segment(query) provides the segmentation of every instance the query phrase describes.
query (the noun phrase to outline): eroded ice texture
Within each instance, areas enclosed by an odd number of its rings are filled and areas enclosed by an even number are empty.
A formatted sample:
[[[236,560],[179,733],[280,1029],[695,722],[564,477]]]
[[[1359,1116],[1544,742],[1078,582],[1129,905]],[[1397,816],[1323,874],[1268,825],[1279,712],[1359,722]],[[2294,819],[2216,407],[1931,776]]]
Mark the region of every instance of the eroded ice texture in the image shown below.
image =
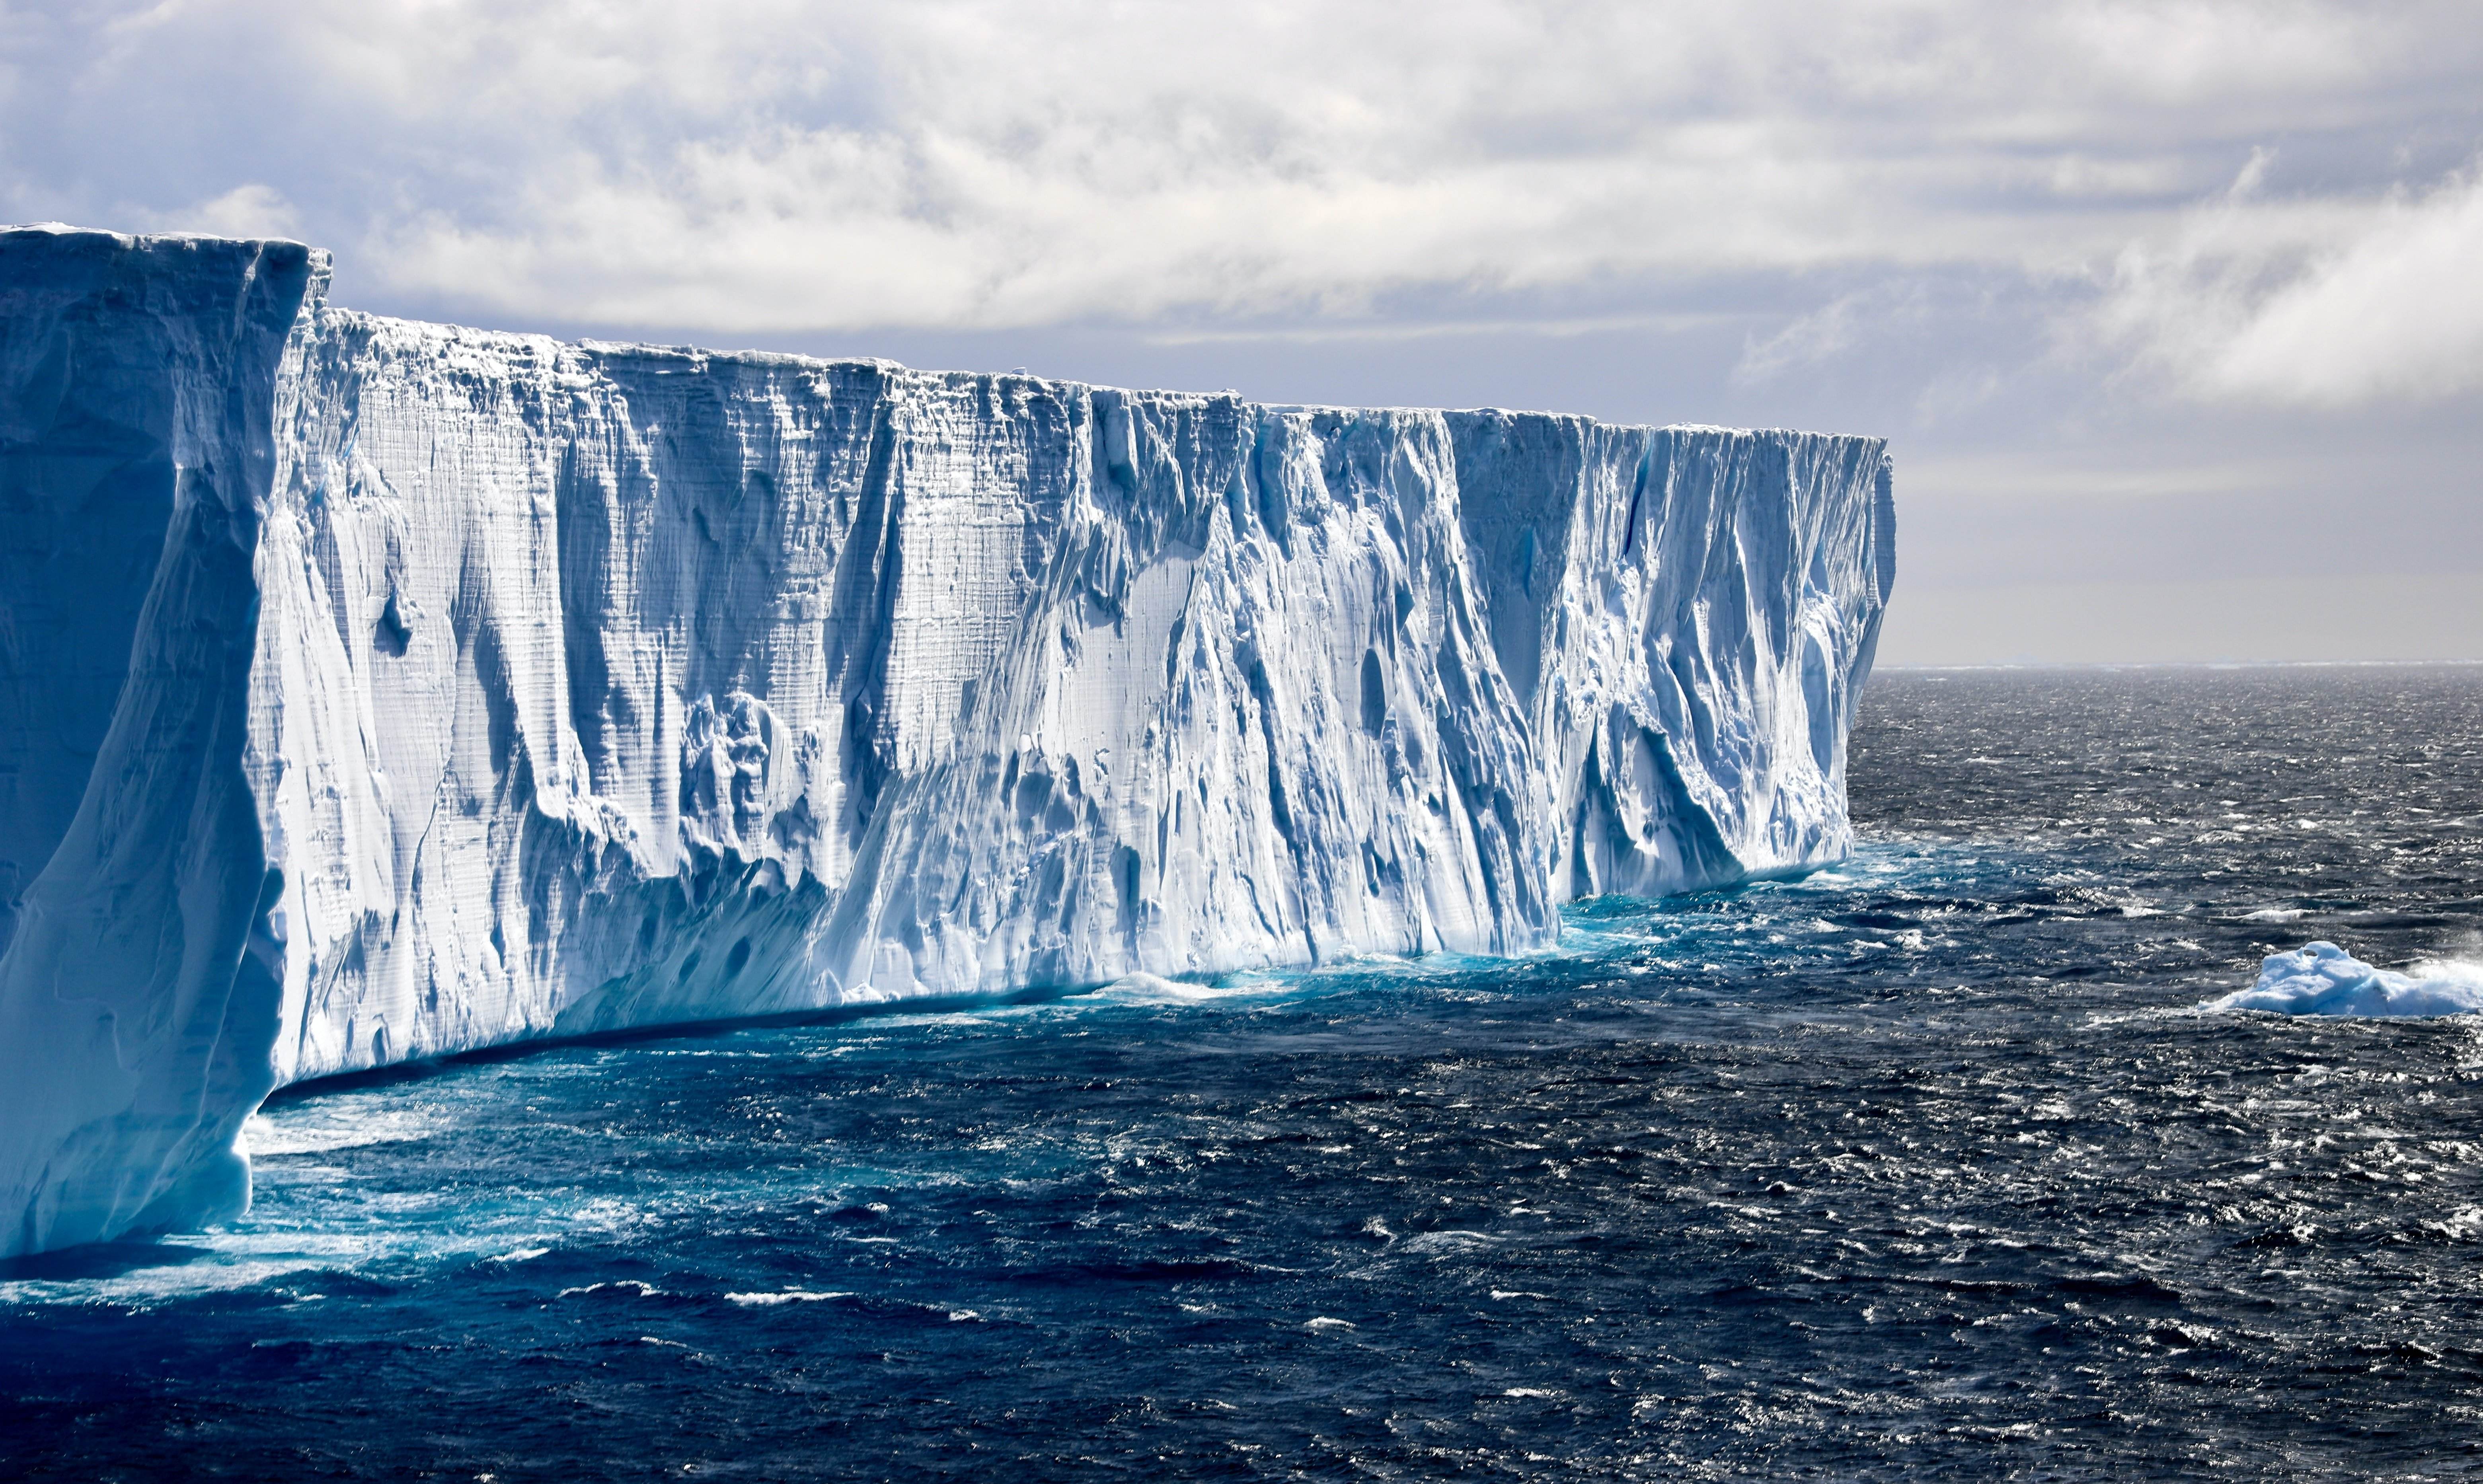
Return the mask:
[[[2315,941],[2294,950],[2266,957],[2255,987],[2223,996],[2203,1007],[2211,1011],[2260,1010],[2299,1016],[2427,1017],[2483,1012],[2483,974],[2470,966],[2441,964],[2418,966],[2414,975],[2379,968],[2359,960],[2331,942]]]
[[[280,1082],[538,1036],[836,1005],[1426,951],[1521,952],[1555,939],[1560,902],[1600,892],[1659,893],[1820,863],[1847,850],[1843,743],[1894,571],[1888,464],[1875,438],[1622,427],[1539,414],[1299,409],[859,362],[556,341],[376,318],[324,305],[325,257],[296,246],[31,229],[0,234],[7,726],[0,726],[0,1253],[213,1218],[246,1199],[241,1122]]]

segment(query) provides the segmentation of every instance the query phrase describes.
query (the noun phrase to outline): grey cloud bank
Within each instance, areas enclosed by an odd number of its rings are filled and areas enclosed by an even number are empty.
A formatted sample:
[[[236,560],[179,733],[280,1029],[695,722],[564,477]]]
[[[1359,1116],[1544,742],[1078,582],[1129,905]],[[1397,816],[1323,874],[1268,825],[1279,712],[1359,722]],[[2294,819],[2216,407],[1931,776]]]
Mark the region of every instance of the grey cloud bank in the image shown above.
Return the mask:
[[[990,5],[365,6],[329,11],[211,3],[13,13],[5,31],[11,217],[289,234],[339,248],[354,301],[415,316],[1043,370],[1118,384],[1236,387],[1269,401],[1566,407],[1612,418],[1882,431],[1927,490],[1909,593],[1953,595],[1891,621],[1891,659],[2132,658],[2026,594],[2085,581],[2103,527],[2145,562],[2154,655],[2237,656],[2219,615],[2245,582],[2274,657],[2336,637],[2267,574],[2266,546],[2342,550],[2340,579],[2371,593],[2438,573],[2445,550],[2479,549],[2471,506],[2483,313],[2469,265],[2483,253],[2481,19],[2466,5],[2077,4],[2007,8],[1930,1],[1856,6],[1438,5],[1223,6],[1215,9]],[[2483,612],[2418,603],[2355,640],[2359,653],[2462,653]],[[2069,571],[2009,553],[2055,550]]]

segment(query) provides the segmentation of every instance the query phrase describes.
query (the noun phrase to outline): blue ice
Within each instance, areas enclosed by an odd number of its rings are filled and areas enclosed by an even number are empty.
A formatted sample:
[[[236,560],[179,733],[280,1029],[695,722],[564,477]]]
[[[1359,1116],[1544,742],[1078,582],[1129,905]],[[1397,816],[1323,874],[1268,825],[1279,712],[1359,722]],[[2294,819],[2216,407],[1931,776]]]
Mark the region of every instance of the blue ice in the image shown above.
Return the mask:
[[[2375,967],[2328,941],[2313,941],[2300,948],[2267,957],[2255,987],[2229,994],[2203,1007],[2210,1011],[2263,1010],[2291,1015],[2411,1018],[2483,1012],[2483,967],[2449,963],[2417,964],[2412,975]]]

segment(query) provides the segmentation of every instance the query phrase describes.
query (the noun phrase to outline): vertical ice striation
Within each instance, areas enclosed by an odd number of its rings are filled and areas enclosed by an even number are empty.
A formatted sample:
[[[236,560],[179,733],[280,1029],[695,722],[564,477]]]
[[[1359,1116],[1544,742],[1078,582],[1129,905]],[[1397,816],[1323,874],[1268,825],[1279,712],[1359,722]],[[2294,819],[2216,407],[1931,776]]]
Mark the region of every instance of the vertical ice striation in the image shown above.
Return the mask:
[[[142,238],[39,229],[0,234],[0,1256],[118,1235],[237,1208],[248,1197],[247,1160],[234,1147],[241,1121],[273,1086],[284,945],[268,935],[280,887],[248,782],[259,538],[278,462],[271,426],[280,361],[326,266],[300,245]]]
[[[1894,571],[1888,463],[1875,438],[1623,426],[1537,414],[1307,409],[847,361],[558,341],[377,318],[324,305],[325,257],[297,246],[30,228],[0,241],[0,1255],[214,1218],[247,1199],[240,1123],[280,1082],[548,1034],[1430,949],[1514,953],[1553,941],[1561,901],[1600,892],[1660,893],[1813,865],[1847,850],[1843,743]]]

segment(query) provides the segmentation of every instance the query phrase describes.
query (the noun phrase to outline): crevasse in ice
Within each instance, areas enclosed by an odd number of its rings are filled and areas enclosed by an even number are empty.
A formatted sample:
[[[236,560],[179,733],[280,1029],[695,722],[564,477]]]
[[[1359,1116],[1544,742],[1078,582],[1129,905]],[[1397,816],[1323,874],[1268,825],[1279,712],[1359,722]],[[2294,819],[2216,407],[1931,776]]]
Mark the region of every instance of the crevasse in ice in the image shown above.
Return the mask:
[[[1601,892],[1659,893],[1806,867],[1846,852],[1843,745],[1895,566],[1888,460],[1871,437],[1617,426],[1538,413],[1298,408],[844,360],[559,341],[380,318],[326,305],[326,256],[297,245],[34,228],[0,231],[0,1255],[216,1219],[247,1203],[243,1120],[278,1084],[543,1035],[1435,949],[1511,954],[1553,941],[1562,901]]]

